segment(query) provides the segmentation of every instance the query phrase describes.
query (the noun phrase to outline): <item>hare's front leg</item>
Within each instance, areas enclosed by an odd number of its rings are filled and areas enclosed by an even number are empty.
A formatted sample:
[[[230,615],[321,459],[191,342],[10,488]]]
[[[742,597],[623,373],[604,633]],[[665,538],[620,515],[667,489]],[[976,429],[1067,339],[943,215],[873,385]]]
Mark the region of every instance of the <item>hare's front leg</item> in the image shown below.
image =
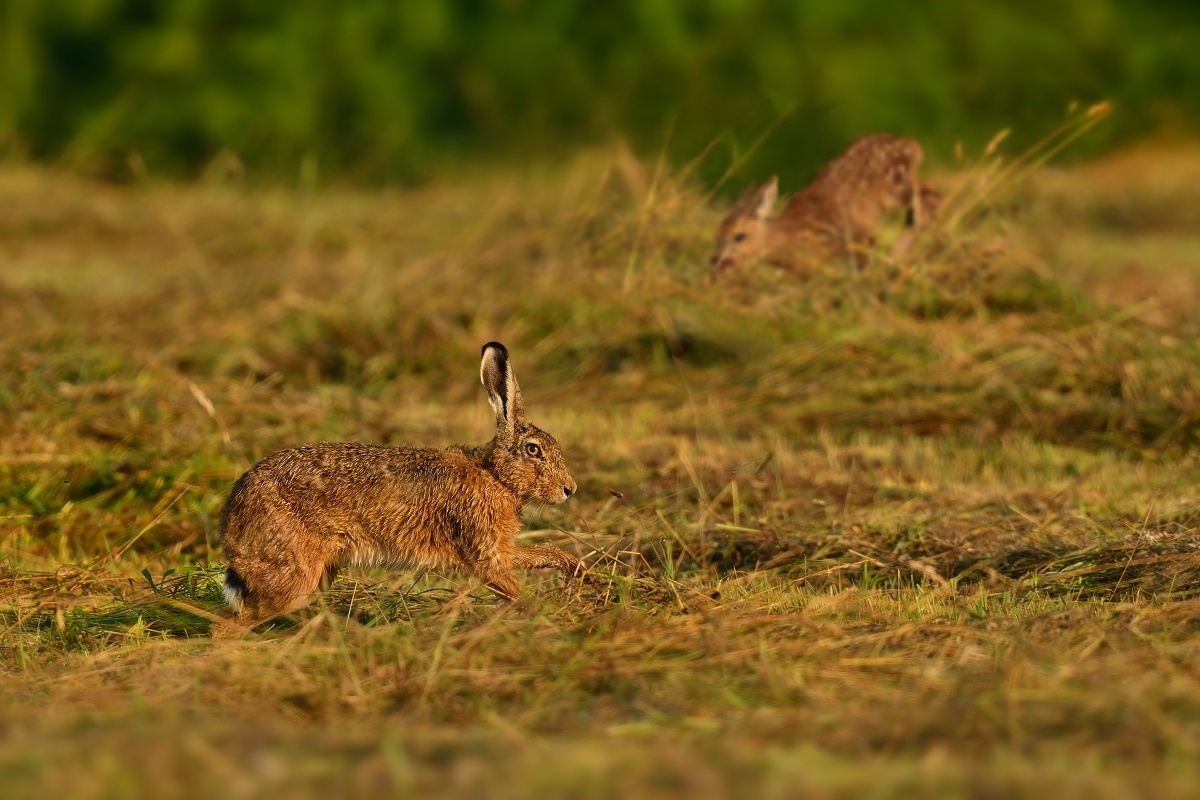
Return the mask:
[[[452,546],[463,565],[469,568],[484,585],[500,598],[511,601],[520,600],[520,585],[515,574],[514,563],[517,548],[515,539],[520,527],[519,521],[515,518],[498,522],[489,520],[482,524],[469,522],[456,531]]]
[[[563,551],[550,547],[517,547],[506,561],[491,561],[481,568],[476,566],[476,574],[491,591],[506,600],[515,601],[520,598],[520,588],[514,570],[539,569],[559,569],[568,581],[583,571],[583,564],[578,558]]]
[[[477,575],[487,588],[500,598],[512,602],[517,602],[520,598],[521,587],[512,569],[506,570],[492,568],[490,569],[476,569]]]
[[[568,580],[583,572],[583,564],[577,557],[556,548],[545,546],[538,547],[518,547],[514,559],[514,566],[518,569],[559,569]]]
[[[518,547],[515,543],[516,530],[510,534],[498,536],[479,543],[490,545],[475,548],[476,557],[466,559],[477,576],[493,593],[509,601],[519,600],[521,589],[514,571],[529,569],[558,569],[569,579],[582,572],[583,566],[579,559],[563,551],[550,547]]]

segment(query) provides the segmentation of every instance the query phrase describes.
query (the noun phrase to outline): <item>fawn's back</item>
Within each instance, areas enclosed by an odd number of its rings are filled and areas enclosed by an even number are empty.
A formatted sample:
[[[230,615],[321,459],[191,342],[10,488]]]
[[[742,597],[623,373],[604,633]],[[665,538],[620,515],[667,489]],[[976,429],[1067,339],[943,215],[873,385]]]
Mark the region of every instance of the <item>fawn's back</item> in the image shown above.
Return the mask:
[[[843,238],[856,242],[871,239],[885,217],[894,210],[913,208],[919,167],[923,159],[923,152],[916,140],[885,134],[877,134],[858,139],[847,150],[824,167],[812,184],[791,198],[781,215],[782,219],[829,230]]]

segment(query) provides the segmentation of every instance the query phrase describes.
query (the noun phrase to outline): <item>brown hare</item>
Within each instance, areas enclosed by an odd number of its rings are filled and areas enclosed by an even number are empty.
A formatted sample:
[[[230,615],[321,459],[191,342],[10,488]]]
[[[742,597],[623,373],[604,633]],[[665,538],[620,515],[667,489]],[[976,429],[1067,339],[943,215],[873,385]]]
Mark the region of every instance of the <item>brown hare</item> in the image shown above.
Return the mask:
[[[548,547],[519,547],[516,543],[521,508],[530,498],[557,505],[578,489],[554,437],[526,421],[521,394],[505,346],[492,341],[482,348],[481,378],[498,422],[494,438],[482,446],[439,449],[351,443],[314,443],[270,455],[237,479],[221,513],[220,533],[228,563],[224,584],[226,598],[234,613],[234,629],[245,629],[306,605],[331,584],[341,565],[403,564],[423,568],[466,567],[499,597],[513,601],[521,595],[515,569],[557,568],[571,578],[582,569],[576,556]]]
[[[709,263],[718,270],[736,269],[760,259],[791,269],[803,269],[817,260],[850,257],[858,267],[864,266],[877,231],[887,214],[901,208],[909,228],[898,238],[893,250],[898,253],[908,246],[912,231],[924,225],[936,210],[941,198],[937,190],[917,178],[924,151],[915,140],[888,134],[876,134],[860,138],[824,167],[811,184],[791,197],[780,216],[771,216],[780,194],[776,177],[744,193],[718,228],[716,244]]]

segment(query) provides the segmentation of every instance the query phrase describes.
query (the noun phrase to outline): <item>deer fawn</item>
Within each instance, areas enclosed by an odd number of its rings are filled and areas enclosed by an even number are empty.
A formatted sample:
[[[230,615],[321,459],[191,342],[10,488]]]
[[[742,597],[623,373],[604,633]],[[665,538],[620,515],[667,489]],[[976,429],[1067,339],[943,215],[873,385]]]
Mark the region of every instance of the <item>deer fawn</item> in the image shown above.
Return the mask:
[[[864,266],[877,231],[887,214],[902,208],[907,228],[893,245],[895,255],[907,247],[914,231],[931,219],[942,201],[939,192],[916,176],[924,155],[921,146],[912,139],[886,134],[874,134],[857,139],[844,152],[825,166],[811,184],[791,197],[780,216],[770,217],[779,196],[777,177],[771,177],[761,187],[748,189],[721,223],[710,264],[719,270],[731,270],[760,259],[793,269],[804,267],[816,259],[850,257],[858,267]]]

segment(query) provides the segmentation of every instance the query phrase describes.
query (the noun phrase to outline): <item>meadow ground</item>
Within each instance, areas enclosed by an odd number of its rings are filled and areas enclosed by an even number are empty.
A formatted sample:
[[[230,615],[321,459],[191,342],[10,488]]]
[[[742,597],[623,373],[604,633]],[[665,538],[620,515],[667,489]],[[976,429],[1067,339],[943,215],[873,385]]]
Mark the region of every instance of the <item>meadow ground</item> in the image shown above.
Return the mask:
[[[1143,150],[1072,170],[1045,170],[982,202],[962,202],[906,263],[793,277],[765,268],[711,282],[704,266],[719,209],[683,179],[616,153],[599,153],[553,169],[449,178],[413,191],[261,190],[212,178],[196,185],[101,185],[14,164],[0,169],[0,770],[8,797],[449,795],[688,796],[1191,796],[1200,777],[1200,320],[1200,150]],[[295,442],[335,439],[438,445],[488,440],[493,420],[477,378],[479,346],[492,338],[509,345],[531,419],[560,439],[581,489],[566,505],[526,509],[528,542],[554,542],[587,558],[594,580],[564,586],[556,575],[525,575],[525,602],[503,607],[468,576],[349,572],[319,604],[241,641],[212,641],[207,631],[222,607],[216,517],[233,479],[258,458]]]

